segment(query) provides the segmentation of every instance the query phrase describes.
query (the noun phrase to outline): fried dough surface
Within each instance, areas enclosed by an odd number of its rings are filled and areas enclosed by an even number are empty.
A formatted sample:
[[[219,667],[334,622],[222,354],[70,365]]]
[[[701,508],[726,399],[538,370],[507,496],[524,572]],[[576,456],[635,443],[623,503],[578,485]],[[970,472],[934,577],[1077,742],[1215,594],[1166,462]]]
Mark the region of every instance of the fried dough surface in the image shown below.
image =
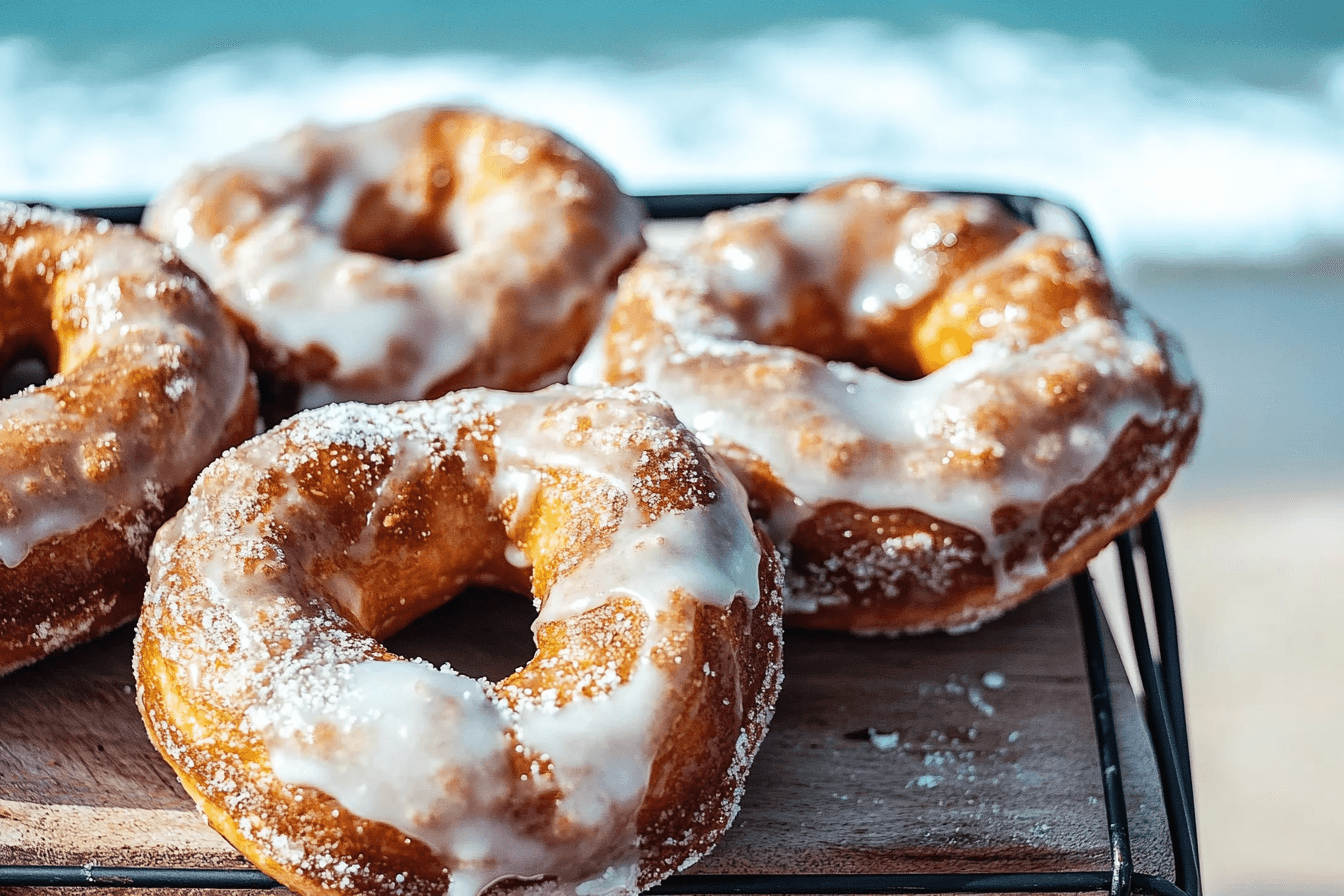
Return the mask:
[[[709,215],[687,248],[676,253],[645,252],[621,279],[616,301],[570,378],[573,383],[640,384],[661,394],[695,433],[730,463],[749,491],[753,510],[788,560],[786,611],[791,625],[891,633],[972,628],[1081,567],[1119,532],[1145,517],[1193,447],[1202,402],[1177,341],[1116,295],[1083,234],[1033,230],[992,199],[917,192],[887,181],[857,178],[790,200]]]
[[[426,398],[469,386],[521,390],[560,381],[588,338],[617,275],[642,248],[642,205],[624,194],[599,164],[553,132],[478,109],[442,107],[409,110],[367,123],[331,128],[312,125],[184,174],[149,205],[145,228],[175,245],[225,301],[248,339],[268,396],[268,417],[342,400],[381,402]]]
[[[204,283],[168,248],[135,229],[45,209],[0,203],[0,369],[22,358],[39,358],[53,374],[49,379],[0,400],[0,674],[96,636],[132,619],[141,602],[150,542],[159,525],[181,505],[195,475],[226,448],[254,434],[256,425],[256,389],[249,373],[245,346]]]
[[[520,396],[474,389],[430,401],[377,406],[341,405],[305,412],[226,455],[201,476],[186,507],[155,541],[152,578],[137,634],[138,696],[150,735],[215,827],[262,869],[301,893],[476,893],[496,880],[556,892],[636,892],[705,854],[732,820],[749,766],[771,717],[780,682],[782,584],[774,550],[749,518],[741,490],[661,403],[640,392],[557,387]],[[473,583],[531,592],[539,605],[535,658],[501,682],[478,680],[392,655],[378,641]]]

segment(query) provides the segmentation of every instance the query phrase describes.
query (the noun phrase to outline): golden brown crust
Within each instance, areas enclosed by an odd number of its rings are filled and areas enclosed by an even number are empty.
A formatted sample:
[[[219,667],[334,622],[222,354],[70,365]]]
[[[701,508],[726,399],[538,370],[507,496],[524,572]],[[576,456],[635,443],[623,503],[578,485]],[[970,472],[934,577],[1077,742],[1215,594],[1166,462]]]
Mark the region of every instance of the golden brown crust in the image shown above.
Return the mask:
[[[130,620],[138,610],[146,578],[146,556],[155,529],[184,502],[191,480],[212,458],[256,432],[256,394],[247,372],[245,349],[204,285],[175,255],[136,230],[46,210],[6,205],[0,212],[0,363],[35,352],[55,374],[49,381],[3,400],[5,419],[0,425],[0,542],[6,555],[0,566],[0,673],[96,636]]]
[[[879,633],[969,630],[1006,612],[1053,583],[1078,573],[1120,533],[1139,525],[1151,512],[1157,497],[1130,500],[1152,488],[1153,448],[1163,437],[1138,420],[1131,425],[1102,465],[1084,482],[1063,491],[1047,504],[1038,530],[1023,530],[1013,521],[1013,507],[1003,508],[1004,526],[1015,542],[1006,552],[1006,565],[1012,569],[1027,556],[1029,544],[1040,544],[1047,559],[1043,569],[1023,575],[1012,594],[1002,594],[986,562],[984,541],[973,533],[909,510],[873,512],[849,507],[840,515],[832,508],[809,521],[794,538],[790,575],[797,589],[823,596],[813,611],[788,616],[789,626],[812,629],[836,629]],[[828,557],[877,551],[894,532],[905,537],[926,535],[936,549],[911,554],[910,566],[876,584],[844,568],[828,568]],[[1175,457],[1188,457],[1197,431],[1191,427],[1173,436]],[[907,523],[898,529],[888,524],[878,533],[870,521],[874,516],[883,521],[895,518]],[[840,527],[852,530],[850,538],[836,535]]]
[[[626,890],[650,885],[708,850],[732,819],[752,757],[765,733],[780,683],[781,576],[770,541],[751,524],[739,491],[665,408],[647,396],[559,388],[525,396],[467,391],[432,402],[375,407],[344,405],[302,414],[223,457],[200,476],[188,506],[159,536],[135,653],[140,704],[151,737],[215,827],[261,868],[300,893],[473,893],[496,878],[545,878],[547,889],[566,893],[604,873]],[[532,591],[542,601],[535,658],[497,684],[469,681],[446,669],[434,674],[390,654],[376,641],[474,582]],[[412,735],[392,763],[377,753],[365,769],[361,745],[379,737],[358,714],[312,715],[359,698],[343,684],[368,674],[410,677],[452,701],[460,688],[479,694],[450,710],[458,732],[499,731],[499,750],[488,749],[493,734],[459,744],[477,758],[423,753]],[[399,687],[379,688],[378,713],[414,732],[421,724]],[[438,793],[424,808],[362,796],[399,786],[405,774],[412,803],[426,790]],[[605,732],[594,718],[632,724],[647,714],[647,733]],[[593,784],[611,789],[611,815],[593,816]],[[577,719],[575,742],[553,727]],[[481,838],[504,847],[479,854]]]
[[[992,555],[981,535],[911,509],[876,510],[848,504],[829,505],[799,525],[790,543],[789,587],[816,600],[805,611],[788,614],[791,627],[883,633],[968,630],[1003,614],[1051,584],[1079,572],[1119,534],[1142,523],[1193,449],[1198,429],[1187,416],[1199,403],[1195,388],[1172,386],[1166,402],[1175,411],[1156,424],[1136,418],[1128,423],[1098,466],[1085,480],[1058,491],[1039,511],[1004,503],[992,518],[1004,571],[1014,578],[1012,588],[1005,591],[988,559]],[[897,564],[890,564],[892,539],[906,545]]]
[[[871,177],[832,184],[800,198],[711,215],[682,253],[645,252],[622,278],[616,302],[570,380],[644,386],[660,392],[703,440],[728,461],[749,492],[752,507],[788,560],[786,613],[793,626],[891,633],[970,628],[1005,611],[1046,585],[1078,570],[1116,534],[1144,518],[1191,453],[1202,401],[1176,342],[1114,294],[1097,257],[1080,236],[1034,231],[992,200],[917,193]]]
[[[737,750],[764,739],[769,716],[740,706],[742,693],[764,705],[774,701],[779,685],[779,672],[768,652],[735,648],[739,636],[746,645],[775,643],[778,624],[768,613],[753,612],[737,601],[725,611],[700,604],[694,607],[695,618],[680,662],[732,671],[711,678],[694,677],[680,694],[680,711],[669,713],[668,735],[653,765],[655,773],[639,817],[640,836],[647,844],[679,843],[679,849],[647,849],[639,882],[641,888],[650,886],[709,852],[733,819],[748,770]],[[719,732],[740,730],[741,742],[731,750],[706,751],[698,744],[705,731]],[[759,586],[763,595],[780,587],[772,578],[779,574],[773,563],[761,565]],[[775,552],[764,532],[757,530],[763,557]],[[745,685],[729,694],[722,683],[736,679]],[[665,664],[678,662],[670,650],[655,659]]]
[[[242,321],[267,398],[268,419],[333,400],[387,401],[433,397],[473,385],[522,391],[559,381],[584,345],[617,275],[642,248],[642,210],[596,162],[552,132],[476,109],[446,107],[409,110],[375,122],[336,129],[307,127],[198,171],[189,172],[149,205],[145,227],[178,246]]]

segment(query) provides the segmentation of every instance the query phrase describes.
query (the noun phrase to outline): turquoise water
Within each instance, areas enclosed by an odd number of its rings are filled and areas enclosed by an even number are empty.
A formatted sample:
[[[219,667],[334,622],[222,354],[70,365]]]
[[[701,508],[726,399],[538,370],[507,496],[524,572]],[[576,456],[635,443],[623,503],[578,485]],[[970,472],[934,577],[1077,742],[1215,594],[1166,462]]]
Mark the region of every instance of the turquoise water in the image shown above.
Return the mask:
[[[783,2],[699,0],[657,4],[560,3],[549,0],[503,0],[493,3],[448,3],[413,0],[311,4],[276,3],[263,0],[217,4],[75,1],[62,3],[60,15],[44,4],[28,3],[0,12],[4,33],[33,36],[48,44],[62,63],[95,60],[141,70],[174,65],[205,54],[255,45],[289,43],[336,55],[357,53],[406,54],[478,52],[532,58],[543,56],[601,56],[658,62],[689,44],[754,36],[765,29],[844,19],[866,20],[914,35],[931,35],[956,21],[983,21],[1016,31],[1047,31],[1086,41],[1116,41],[1134,48],[1159,69],[1199,78],[1235,78],[1263,86],[1298,89],[1319,80],[1321,59],[1344,50],[1344,15],[1329,3],[1208,2],[1080,4],[1072,0],[1014,3],[962,0],[932,4],[899,0],[883,2]]]
[[[476,102],[557,128],[609,165],[630,191],[794,189],[865,171],[921,185],[989,189],[1048,195],[1074,205],[1089,221],[1111,260],[1198,258],[1273,261],[1340,252],[1344,242],[1344,17],[1320,4],[1219,3],[1115,4],[1079,14],[1077,4],[1052,1],[1009,5],[957,0],[931,7],[908,2],[721,3],[702,0],[654,6],[513,1],[449,6],[415,0],[378,4],[328,3],[318,19],[292,5],[251,1],[225,5],[73,1],[61,17],[35,2],[0,8],[0,195],[83,204],[144,201],[187,165],[218,156],[312,119],[339,124],[422,103]]]

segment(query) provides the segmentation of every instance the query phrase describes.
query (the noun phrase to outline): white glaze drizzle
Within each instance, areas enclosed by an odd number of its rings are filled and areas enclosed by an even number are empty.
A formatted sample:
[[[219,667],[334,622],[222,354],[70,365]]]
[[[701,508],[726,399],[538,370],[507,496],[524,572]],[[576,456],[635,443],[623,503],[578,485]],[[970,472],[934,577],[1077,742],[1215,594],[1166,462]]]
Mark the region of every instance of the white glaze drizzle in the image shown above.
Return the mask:
[[[412,263],[344,250],[338,239],[364,190],[390,184],[435,111],[423,108],[344,128],[306,127],[188,174],[150,204],[144,226],[174,245],[236,311],[255,323],[267,347],[286,359],[318,347],[335,358],[335,369],[299,386],[301,408],[343,400],[382,402],[424,397],[437,382],[463,369],[488,342],[500,314],[522,314],[535,326],[558,326],[584,304],[602,301],[612,269],[640,247],[641,205],[614,189],[610,209],[593,202],[571,172],[544,165],[510,179],[482,170],[481,156],[494,149],[481,138],[464,140],[445,162],[459,183],[439,225],[455,250],[437,258]],[[206,201],[226,203],[224,232],[207,232],[196,216]],[[270,196],[267,210],[246,196],[228,196],[237,177],[256,181]],[[414,197],[390,188],[389,197],[406,205],[407,216],[423,212]],[[552,140],[575,161],[584,158],[576,149],[538,130],[523,139]],[[320,184],[311,184],[314,164],[331,167]],[[527,159],[528,146],[513,142],[514,159]]]
[[[750,288],[762,306],[747,320],[776,322],[789,319],[788,288],[773,276],[782,266],[756,258],[785,250],[757,238],[765,221],[818,271],[835,255],[842,227],[865,203],[891,201],[885,191],[867,183],[841,200],[777,202],[712,215],[687,249],[675,253],[648,252],[622,279],[617,301],[644,301],[667,330],[611,355],[610,316],[570,372],[571,383],[603,383],[612,370],[659,393],[710,448],[743,448],[763,459],[792,495],[768,510],[763,524],[776,544],[787,545],[797,523],[830,502],[848,501],[874,509],[913,508],[981,535],[998,573],[999,590],[1006,593],[1043,568],[1039,557],[1027,557],[1010,574],[1002,567],[1006,547],[995,533],[991,515],[1006,504],[1038,512],[1052,496],[1090,476],[1130,421],[1177,423],[1165,406],[1157,384],[1166,377],[1186,386],[1194,382],[1176,341],[1160,341],[1150,320],[1125,307],[1122,321],[1085,317],[1038,345],[1022,346],[1011,333],[979,342],[972,352],[915,381],[902,381],[846,363],[831,363],[789,348],[754,343],[754,330],[718,309],[717,294],[739,274],[724,274],[724,256],[738,258],[737,268],[763,274]],[[899,240],[894,258],[872,260],[847,304],[855,315],[915,302],[933,281],[933,274],[920,273],[907,239]],[[1053,373],[1085,378],[1089,394],[1082,413],[1059,413],[1041,386]],[[901,226],[919,229],[928,214],[961,202],[971,223],[987,220],[987,199],[960,200],[944,197],[917,208]],[[956,465],[952,453],[979,453],[993,463],[992,473]],[[1008,251],[1028,250],[1040,234],[1029,230]],[[1087,246],[1077,241],[1065,251],[1092,258]],[[915,242],[944,239],[915,229]],[[790,608],[801,609],[798,596],[789,594]]]
[[[755,608],[761,595],[755,579],[761,556],[754,538],[744,537],[752,528],[744,491],[735,478],[712,459],[707,459],[714,467],[722,494],[714,494],[714,502],[649,520],[634,512],[621,513],[607,549],[591,554],[585,564],[567,572],[543,597],[537,624],[575,616],[620,595],[637,599],[652,617],[665,608],[667,596],[681,589],[703,601],[725,608],[738,596]],[[492,489],[496,507],[515,497],[520,508],[535,494],[543,467],[580,471],[587,477],[600,478],[621,489],[631,501],[635,495],[627,491],[630,472],[639,457],[624,454],[595,466],[592,454],[577,453],[562,440],[574,427],[573,421],[533,428],[532,439],[500,440]],[[542,391],[537,399],[510,396],[507,402],[517,405],[536,401],[544,405],[551,392]],[[569,413],[593,418],[593,409],[575,406]],[[593,421],[593,425],[620,429],[618,420]],[[687,530],[698,533],[695,538],[686,538]]]
[[[0,402],[0,438],[22,450],[0,457],[0,504],[5,518],[0,528],[0,562],[13,569],[37,546],[53,537],[78,531],[100,519],[124,518],[129,549],[145,553],[153,532],[136,514],[143,508],[161,512],[165,491],[188,481],[212,458],[226,422],[233,416],[247,385],[247,354],[202,283],[193,276],[170,273],[165,265],[175,260],[172,251],[127,228],[89,221],[64,212],[0,203],[0,229],[39,228],[62,235],[61,250],[45,263],[48,277],[70,296],[65,324],[75,330],[62,350],[61,372]],[[153,436],[130,427],[117,432],[112,419],[119,405],[137,401],[143,414],[154,416]],[[7,270],[32,261],[24,256],[38,250],[34,240],[21,236],[0,253],[0,265]],[[151,383],[158,393],[94,395],[95,383],[120,384],[133,377],[143,390]],[[163,380],[138,374],[162,368],[170,372]]]
[[[381,406],[337,405],[306,413],[222,458],[200,481],[221,483],[222,493],[196,494],[155,545],[156,571],[188,540],[206,535],[217,547],[198,563],[204,582],[186,595],[156,573],[149,589],[146,618],[187,598],[199,603],[202,625],[165,649],[197,685],[243,705],[246,724],[264,740],[275,775],[289,784],[316,786],[362,817],[385,822],[430,845],[452,870],[451,896],[472,896],[500,876],[556,875],[563,891],[634,893],[638,867],[637,811],[648,781],[666,691],[677,684],[646,653],[660,639],[674,593],[725,607],[735,599],[758,602],[759,550],[739,487],[729,475],[711,503],[647,520],[636,505],[641,484],[630,477],[644,450],[663,446],[676,419],[646,393],[561,387],[523,396],[474,390],[430,402]],[[597,558],[561,573],[542,605],[544,619],[570,617],[614,594],[634,596],[650,617],[643,652],[626,684],[606,669],[606,693],[557,705],[553,694],[535,694],[515,710],[495,701],[485,683],[412,661],[370,661],[366,642],[336,623],[333,612],[302,610],[277,582],[307,561],[281,554],[274,531],[298,505],[298,490],[284,480],[319,446],[334,447],[363,462],[393,460],[379,495],[397,493],[446,453],[465,462],[469,478],[484,477],[495,507],[516,499],[515,517],[525,513],[538,487],[533,465],[567,470],[617,486],[626,501],[611,543]],[[559,816],[583,834],[554,842],[510,820],[509,803],[542,782],[518,781],[507,760],[508,737],[550,760],[551,782],[560,789]],[[255,518],[252,493],[263,474],[282,487],[270,517]],[[494,425],[489,460],[457,436],[461,426]],[[376,508],[355,544],[336,548],[356,558],[367,552],[381,512]],[[223,647],[231,654],[228,669],[191,673]],[[586,417],[592,439],[578,448],[573,438]],[[277,856],[293,846],[273,838]],[[589,868],[579,879],[565,869]],[[426,450],[436,437],[446,448]]]

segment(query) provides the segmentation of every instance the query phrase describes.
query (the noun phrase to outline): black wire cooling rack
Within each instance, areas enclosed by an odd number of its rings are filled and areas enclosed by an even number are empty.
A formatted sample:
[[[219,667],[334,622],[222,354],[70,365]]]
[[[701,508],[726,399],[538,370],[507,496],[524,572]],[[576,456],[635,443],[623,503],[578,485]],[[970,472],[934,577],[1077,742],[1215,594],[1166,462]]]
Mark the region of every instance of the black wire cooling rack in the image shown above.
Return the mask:
[[[1128,634],[1140,682],[1142,708],[1156,758],[1171,843],[1175,881],[1135,872],[1106,654],[1106,626],[1090,570],[1073,576],[1071,583],[1077,605],[1101,773],[1100,790],[1107,817],[1112,861],[1110,871],[994,873],[808,874],[676,874],[648,891],[656,896],[707,896],[711,894],[785,894],[799,896],[891,894],[1089,893],[1199,896],[1201,888],[1191,769],[1173,592],[1160,522],[1155,512],[1136,528],[1115,538],[1116,556],[1125,602]],[[210,889],[267,889],[280,886],[261,871],[246,869],[209,869],[100,866],[0,865],[0,886]],[[663,195],[643,197],[654,219],[698,218],[714,210],[798,194],[794,193]],[[1038,198],[1006,194],[980,193],[1002,203],[1029,223],[1061,225],[1092,241],[1084,222],[1067,208]],[[139,223],[143,206],[116,206],[83,210],[119,223]],[[1138,563],[1143,562],[1146,574],[1141,580]]]

